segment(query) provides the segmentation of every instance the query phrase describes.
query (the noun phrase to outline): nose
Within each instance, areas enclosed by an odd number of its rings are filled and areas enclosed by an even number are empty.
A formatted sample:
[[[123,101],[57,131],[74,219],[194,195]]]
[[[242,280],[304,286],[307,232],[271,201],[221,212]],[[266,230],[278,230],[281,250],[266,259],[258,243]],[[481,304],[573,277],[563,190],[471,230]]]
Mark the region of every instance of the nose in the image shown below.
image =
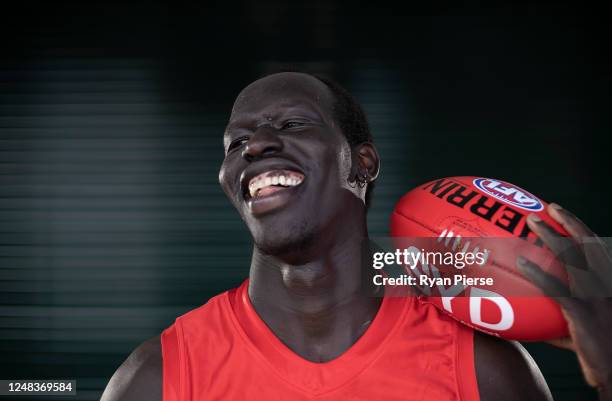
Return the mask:
[[[248,141],[242,153],[242,157],[249,162],[262,158],[273,155],[281,151],[283,147],[283,143],[273,128],[269,126],[261,126]]]

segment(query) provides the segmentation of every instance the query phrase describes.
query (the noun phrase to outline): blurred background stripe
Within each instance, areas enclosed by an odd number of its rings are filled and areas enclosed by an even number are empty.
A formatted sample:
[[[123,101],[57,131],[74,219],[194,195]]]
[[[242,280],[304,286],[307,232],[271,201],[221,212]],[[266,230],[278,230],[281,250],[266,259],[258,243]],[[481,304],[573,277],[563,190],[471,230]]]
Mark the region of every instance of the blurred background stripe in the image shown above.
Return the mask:
[[[371,234],[386,235],[389,212],[400,195],[420,183],[441,176],[477,174],[505,179],[571,209],[603,236],[612,222],[609,205],[610,68],[602,21],[562,4],[465,10],[441,9],[438,16],[408,16],[378,5],[358,7],[337,1],[315,1],[305,5],[269,2],[234,2],[216,7],[194,3],[174,6],[143,3],[41,3],[6,13],[2,33],[4,53],[0,69],[0,366],[2,378],[77,378],[78,395],[70,400],[96,400],[113,372],[135,346],[170,325],[176,316],[205,302],[209,297],[239,284],[247,275],[251,243],[243,224],[225,199],[216,180],[223,154],[221,137],[235,95],[246,84],[263,74],[284,69],[299,69],[336,78],[361,101],[369,117],[383,164],[369,218]],[[557,400],[595,399],[581,377],[573,355],[543,345],[527,345],[542,368]]]

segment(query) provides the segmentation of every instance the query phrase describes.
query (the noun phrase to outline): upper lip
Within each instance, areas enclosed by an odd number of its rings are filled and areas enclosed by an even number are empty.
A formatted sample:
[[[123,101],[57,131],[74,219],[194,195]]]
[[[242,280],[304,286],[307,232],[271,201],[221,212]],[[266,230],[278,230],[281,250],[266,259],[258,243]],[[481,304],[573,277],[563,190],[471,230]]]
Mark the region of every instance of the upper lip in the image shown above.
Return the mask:
[[[250,198],[249,189],[248,187],[251,179],[262,173],[274,170],[288,170],[295,171],[303,175],[305,175],[302,169],[295,164],[286,160],[263,160],[250,165],[245,168],[241,174],[240,181],[240,185],[244,200]]]

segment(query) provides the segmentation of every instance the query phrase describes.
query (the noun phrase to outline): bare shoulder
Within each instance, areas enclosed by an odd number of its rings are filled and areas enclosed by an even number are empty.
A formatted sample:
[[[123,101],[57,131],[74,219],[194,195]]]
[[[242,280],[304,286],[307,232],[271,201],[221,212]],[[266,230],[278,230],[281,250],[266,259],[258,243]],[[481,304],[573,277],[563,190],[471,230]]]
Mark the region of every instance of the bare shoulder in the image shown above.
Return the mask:
[[[101,401],[139,401],[143,400],[152,401],[162,401],[162,355],[160,337],[156,336],[144,342],[135,349],[117,370],[110,380],[101,398]]]
[[[474,331],[475,364],[481,401],[491,401],[538,400],[549,401],[553,399],[542,373],[528,351],[518,342],[505,340]]]

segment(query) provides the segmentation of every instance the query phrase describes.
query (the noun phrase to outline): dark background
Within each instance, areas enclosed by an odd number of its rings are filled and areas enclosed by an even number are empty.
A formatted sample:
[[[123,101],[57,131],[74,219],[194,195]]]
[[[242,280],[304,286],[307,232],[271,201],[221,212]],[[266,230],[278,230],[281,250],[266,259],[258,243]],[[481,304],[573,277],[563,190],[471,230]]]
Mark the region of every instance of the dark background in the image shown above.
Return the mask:
[[[392,205],[404,192],[432,178],[456,175],[480,175],[504,179],[572,210],[601,235],[610,235],[610,153],[607,138],[611,128],[609,27],[606,15],[559,4],[414,10],[413,16],[393,8],[335,1],[312,1],[303,6],[293,2],[225,2],[221,4],[155,5],[148,3],[25,3],[18,9],[4,7],[1,17],[0,120],[0,378],[77,378],[79,400],[96,400],[113,371],[136,345],[170,325],[176,316],[205,302],[209,297],[239,284],[248,274],[250,237],[218,187],[217,176],[223,154],[221,137],[235,94],[260,75],[285,69],[297,69],[333,77],[350,89],[366,109],[382,159],[382,169],[369,218],[372,235],[385,235]],[[584,385],[574,355],[545,345],[528,344],[557,400],[594,399],[594,393]]]

